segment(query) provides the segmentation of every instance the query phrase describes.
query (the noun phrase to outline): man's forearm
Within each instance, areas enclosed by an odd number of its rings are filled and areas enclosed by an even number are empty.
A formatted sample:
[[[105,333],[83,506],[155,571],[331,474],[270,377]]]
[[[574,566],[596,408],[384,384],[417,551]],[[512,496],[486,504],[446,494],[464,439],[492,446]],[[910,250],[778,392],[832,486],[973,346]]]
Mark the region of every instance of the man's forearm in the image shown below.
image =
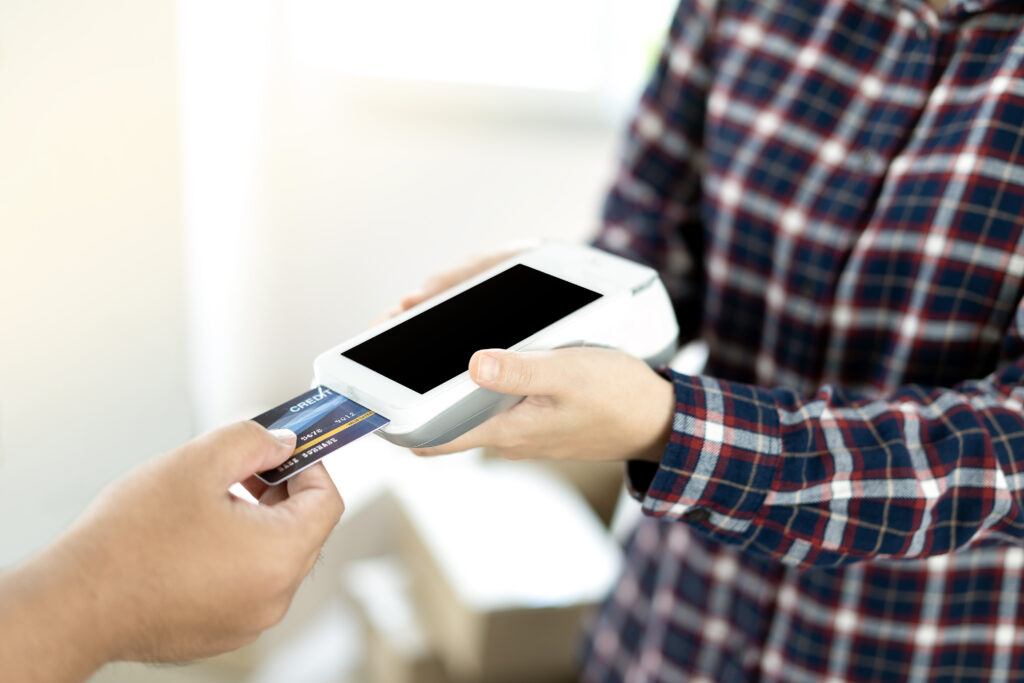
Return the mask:
[[[84,680],[106,662],[111,653],[108,642],[111,623],[120,615],[104,615],[99,606],[100,595],[89,572],[66,548],[54,546],[27,563],[0,575],[0,665],[4,680],[35,683],[60,683]]]

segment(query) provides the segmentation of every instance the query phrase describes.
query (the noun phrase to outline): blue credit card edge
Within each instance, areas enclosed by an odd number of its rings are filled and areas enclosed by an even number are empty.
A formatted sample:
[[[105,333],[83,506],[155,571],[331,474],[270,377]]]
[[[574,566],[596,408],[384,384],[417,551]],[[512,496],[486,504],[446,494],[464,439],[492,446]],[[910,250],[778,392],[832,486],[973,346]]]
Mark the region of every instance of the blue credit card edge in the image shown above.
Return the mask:
[[[293,456],[277,467],[257,474],[260,480],[270,485],[280,484],[317,462],[327,455],[387,425],[388,419],[327,388],[316,387],[252,418],[267,429],[296,427],[297,444]]]

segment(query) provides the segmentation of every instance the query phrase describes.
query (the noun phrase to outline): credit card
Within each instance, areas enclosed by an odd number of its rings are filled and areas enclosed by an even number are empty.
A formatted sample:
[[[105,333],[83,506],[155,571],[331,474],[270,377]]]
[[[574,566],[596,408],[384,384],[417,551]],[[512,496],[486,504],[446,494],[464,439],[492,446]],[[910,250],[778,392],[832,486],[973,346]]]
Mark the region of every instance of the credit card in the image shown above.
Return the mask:
[[[296,448],[291,458],[275,468],[256,474],[258,478],[270,485],[279,484],[317,462],[330,453],[388,424],[389,420],[328,388],[319,386],[257,416],[252,419],[268,429],[289,429],[297,435]]]

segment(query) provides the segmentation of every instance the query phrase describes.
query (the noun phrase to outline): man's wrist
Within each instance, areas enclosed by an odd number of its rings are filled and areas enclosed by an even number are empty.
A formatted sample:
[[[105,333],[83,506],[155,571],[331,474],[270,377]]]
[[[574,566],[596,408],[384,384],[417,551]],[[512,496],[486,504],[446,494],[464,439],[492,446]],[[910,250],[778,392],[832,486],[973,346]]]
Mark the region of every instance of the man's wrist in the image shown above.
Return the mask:
[[[101,584],[104,580],[101,572],[82,560],[67,539],[63,539],[54,546],[4,576],[0,585],[0,631],[4,642],[0,646],[6,670],[13,680],[48,682],[83,680],[116,656],[116,625],[121,616],[103,608],[102,603],[108,593]]]

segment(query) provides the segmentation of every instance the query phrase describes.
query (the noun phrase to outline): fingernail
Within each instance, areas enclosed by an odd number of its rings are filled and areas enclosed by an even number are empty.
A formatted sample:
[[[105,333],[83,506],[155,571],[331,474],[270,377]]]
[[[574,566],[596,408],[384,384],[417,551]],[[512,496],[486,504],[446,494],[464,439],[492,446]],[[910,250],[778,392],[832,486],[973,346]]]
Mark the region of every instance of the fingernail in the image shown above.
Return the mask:
[[[499,361],[493,355],[485,354],[480,357],[477,368],[477,375],[481,381],[490,382],[496,380],[498,376],[500,367]]]
[[[272,429],[269,433],[275,437],[281,444],[291,447],[295,446],[297,438],[295,433],[287,429]]]

